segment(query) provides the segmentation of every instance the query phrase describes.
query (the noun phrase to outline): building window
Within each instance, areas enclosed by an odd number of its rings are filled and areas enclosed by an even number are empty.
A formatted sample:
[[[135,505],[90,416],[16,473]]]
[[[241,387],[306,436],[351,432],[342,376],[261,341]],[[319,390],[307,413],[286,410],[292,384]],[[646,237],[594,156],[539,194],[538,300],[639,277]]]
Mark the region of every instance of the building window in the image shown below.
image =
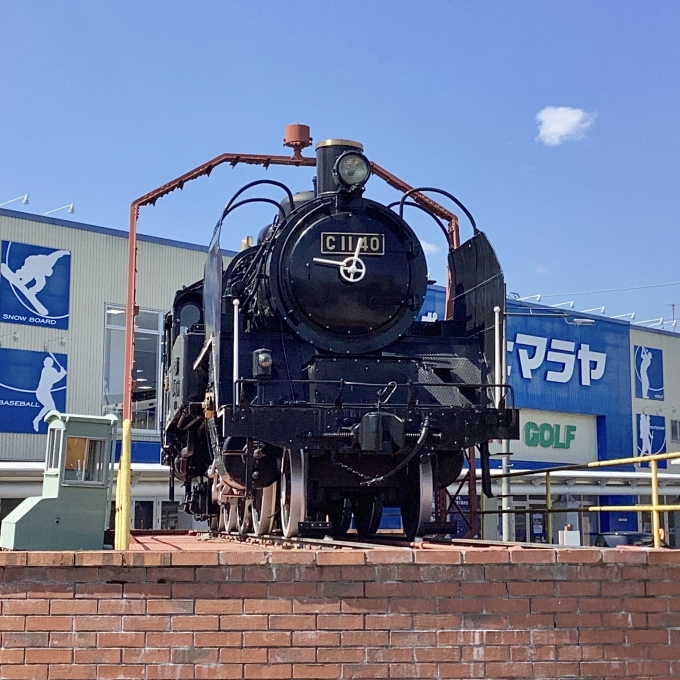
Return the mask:
[[[676,420],[670,420],[671,428],[671,441],[676,442],[680,442],[680,421]]]
[[[159,394],[162,314],[154,311],[141,310],[135,319],[133,376],[135,381],[132,399],[132,429],[146,431],[158,431],[158,400]],[[106,313],[104,371],[103,398],[103,414],[110,413],[122,418],[124,383],[124,362],[125,308],[107,304]]]

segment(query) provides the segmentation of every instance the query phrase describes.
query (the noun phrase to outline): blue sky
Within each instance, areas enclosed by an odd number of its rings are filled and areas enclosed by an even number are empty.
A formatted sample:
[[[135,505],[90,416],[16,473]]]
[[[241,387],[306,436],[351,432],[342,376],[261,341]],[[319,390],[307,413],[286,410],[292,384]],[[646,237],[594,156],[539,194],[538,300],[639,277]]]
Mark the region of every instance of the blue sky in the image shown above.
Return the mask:
[[[548,304],[575,300],[575,310],[606,305],[607,316],[635,311],[639,320],[672,315],[669,303],[680,302],[680,286],[574,296],[574,292],[644,286],[680,281],[678,266],[680,202],[680,4],[673,2],[463,2],[347,1],[340,3],[306,2],[40,2],[5,0],[0,4],[0,203],[28,192],[31,204],[7,206],[39,214],[74,201],[77,220],[126,230],[130,201],[221,152],[284,153],[281,141],[286,123],[310,124],[315,141],[338,136],[363,142],[368,156],[413,185],[439,185],[463,200],[494,244],[505,271],[508,289],[524,296],[541,293]],[[140,232],[206,244],[221,206],[240,185],[263,174],[259,170],[222,168],[141,212]],[[243,211],[227,226],[223,246],[235,248],[245,234],[254,234],[271,218],[267,207]],[[412,223],[423,239],[434,246],[428,259],[432,276],[444,281],[444,243],[425,217],[413,216]],[[294,190],[308,189],[311,171],[271,170],[266,175],[287,181]],[[537,115],[548,106],[575,110],[543,114],[552,128],[540,140]],[[380,200],[394,200],[396,195],[374,178],[367,194]],[[471,233],[461,218],[463,237]]]

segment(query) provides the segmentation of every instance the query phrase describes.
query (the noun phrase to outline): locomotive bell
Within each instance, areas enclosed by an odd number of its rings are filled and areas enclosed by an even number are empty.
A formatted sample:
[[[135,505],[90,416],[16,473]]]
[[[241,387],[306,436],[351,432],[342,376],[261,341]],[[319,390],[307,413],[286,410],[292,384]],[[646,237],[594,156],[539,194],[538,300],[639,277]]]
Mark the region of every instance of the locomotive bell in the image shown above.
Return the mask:
[[[370,163],[363,154],[363,145],[354,141],[338,139],[331,139],[320,142],[316,147],[317,168],[316,183],[317,196],[325,194],[336,193],[343,190],[354,192],[360,192],[370,175]]]

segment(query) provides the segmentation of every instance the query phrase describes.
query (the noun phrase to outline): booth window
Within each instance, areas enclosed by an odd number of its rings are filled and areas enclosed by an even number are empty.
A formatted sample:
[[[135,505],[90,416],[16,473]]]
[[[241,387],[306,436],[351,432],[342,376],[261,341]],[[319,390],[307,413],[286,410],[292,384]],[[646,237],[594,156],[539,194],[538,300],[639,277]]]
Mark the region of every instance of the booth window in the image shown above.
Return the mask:
[[[59,466],[59,457],[61,444],[62,430],[55,428],[49,429],[49,436],[47,450],[47,461],[46,470],[58,470]]]
[[[105,440],[98,440],[81,437],[66,437],[66,452],[64,470],[64,482],[74,483],[85,482],[102,484],[104,478],[105,454]]]
[[[133,375],[135,382],[132,398],[132,429],[147,431],[158,431],[158,408],[161,346],[162,334],[161,330],[162,316],[159,312],[145,310],[141,310],[135,318]],[[107,304],[106,311],[103,393],[103,414],[113,414],[122,420],[124,374],[125,308]]]
[[[671,441],[676,442],[680,442],[680,421],[676,420],[670,420],[671,428]]]

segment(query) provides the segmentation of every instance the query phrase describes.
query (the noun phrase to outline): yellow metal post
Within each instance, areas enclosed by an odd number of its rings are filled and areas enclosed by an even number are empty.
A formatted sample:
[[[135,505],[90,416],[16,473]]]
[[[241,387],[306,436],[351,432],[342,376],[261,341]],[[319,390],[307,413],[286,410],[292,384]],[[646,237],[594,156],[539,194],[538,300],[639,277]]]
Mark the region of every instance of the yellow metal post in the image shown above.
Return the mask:
[[[545,483],[546,491],[545,490],[547,517],[546,521],[547,527],[547,533],[548,543],[553,543],[553,518],[551,510],[552,509],[551,494],[551,476],[549,472],[546,473]]]
[[[661,548],[660,537],[659,497],[658,492],[658,464],[656,459],[650,460],[651,479],[652,531],[653,532],[654,548]]]
[[[116,489],[116,517],[115,550],[128,550],[130,538],[130,474],[131,452],[131,419],[124,419],[122,427],[122,441]]]

